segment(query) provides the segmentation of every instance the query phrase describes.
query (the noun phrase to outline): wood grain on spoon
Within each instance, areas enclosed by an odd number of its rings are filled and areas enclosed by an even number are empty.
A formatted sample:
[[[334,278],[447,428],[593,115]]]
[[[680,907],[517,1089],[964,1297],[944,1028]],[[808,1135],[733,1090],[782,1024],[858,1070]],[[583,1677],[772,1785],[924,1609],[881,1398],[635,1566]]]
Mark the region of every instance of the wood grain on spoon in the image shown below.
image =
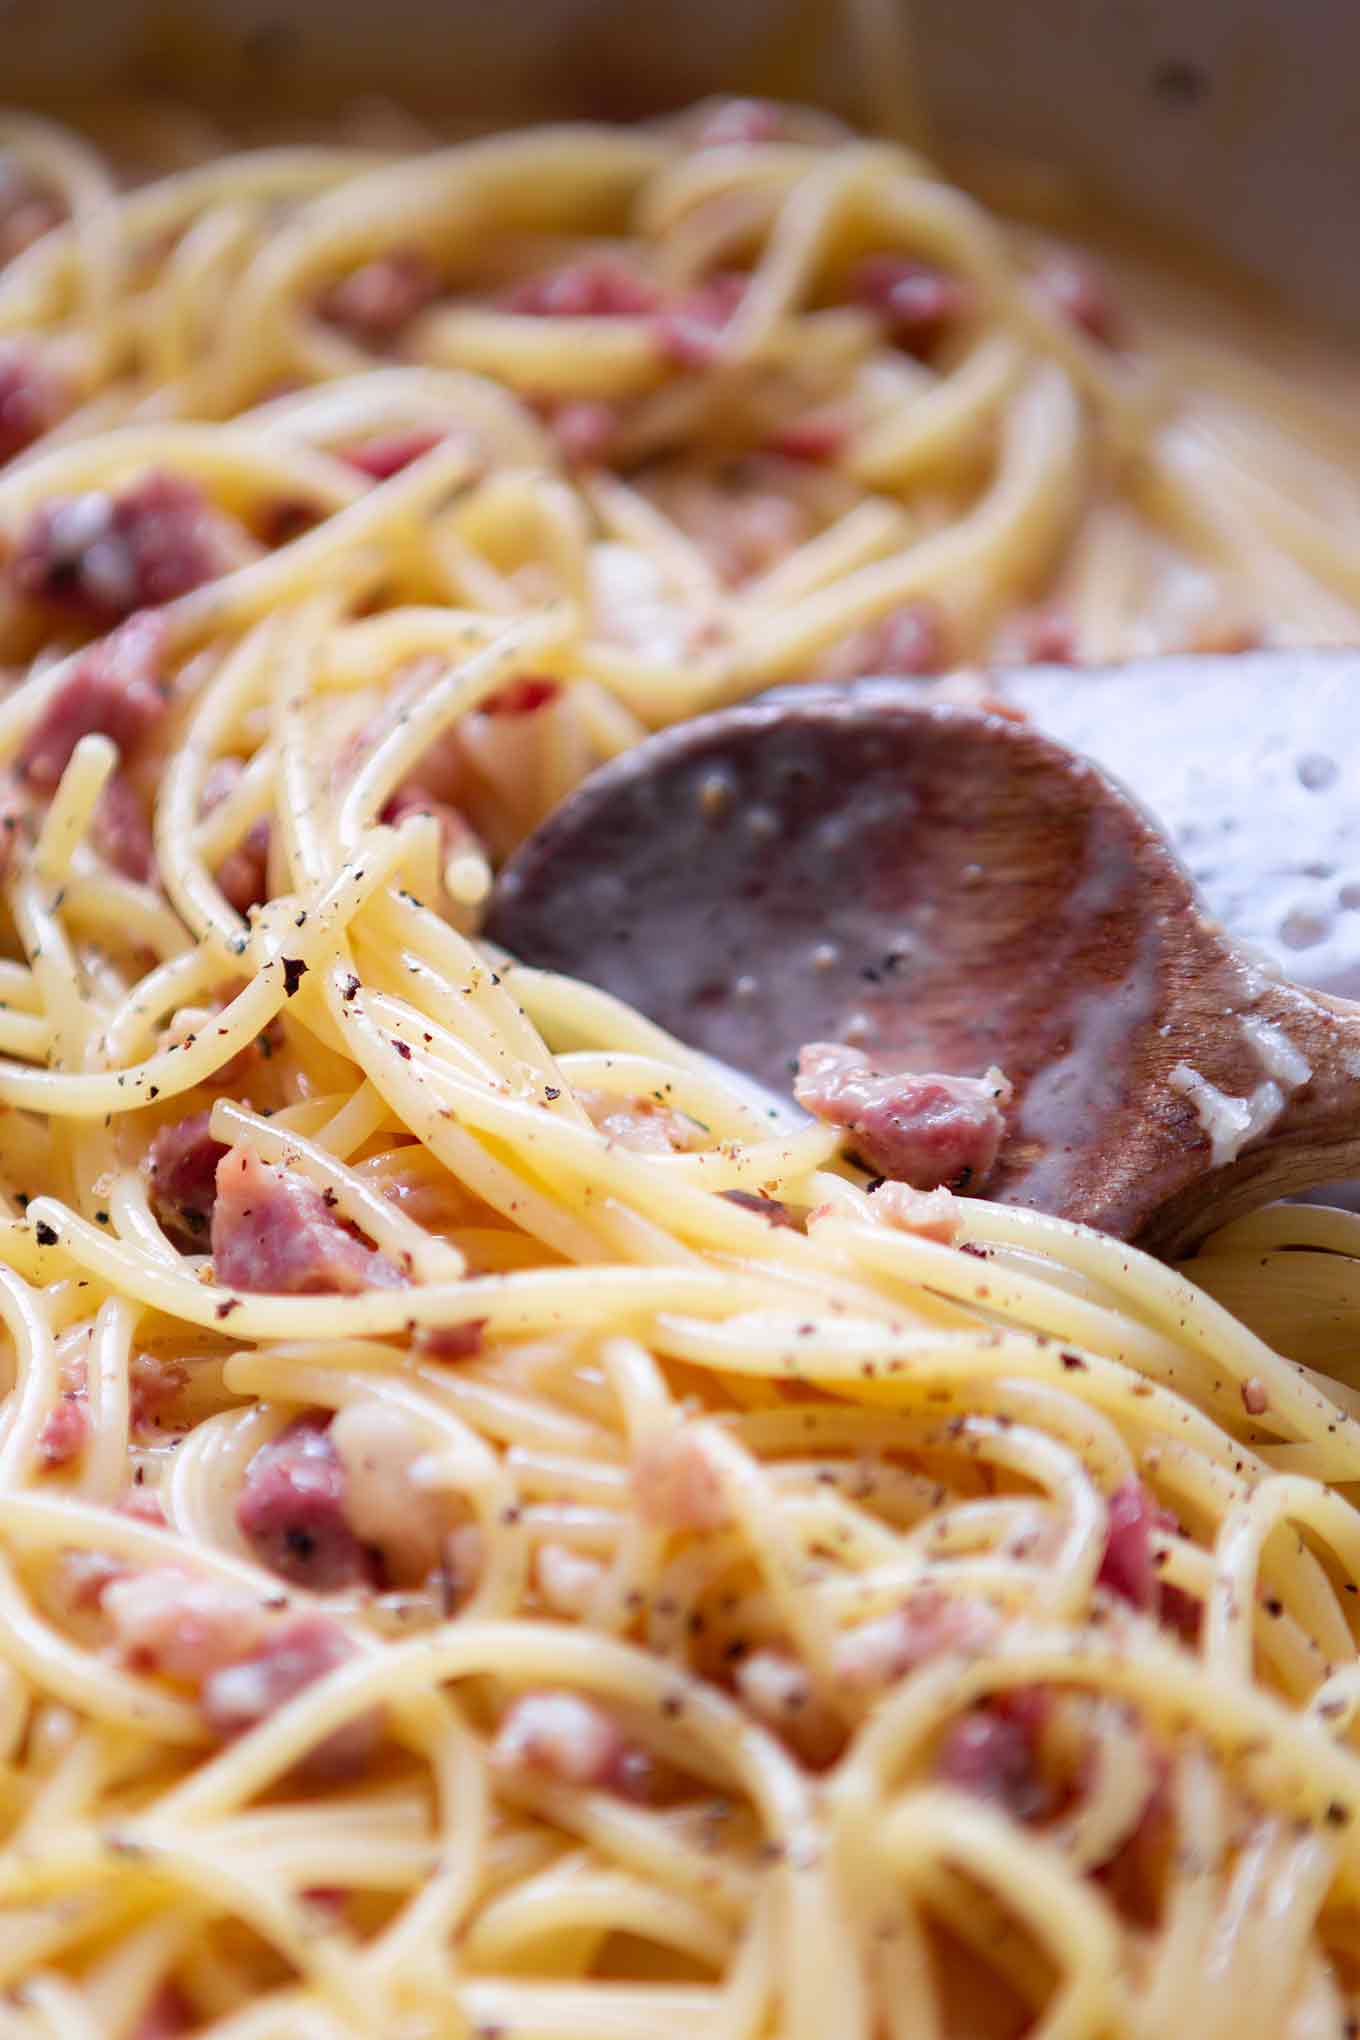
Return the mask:
[[[594,775],[512,859],[497,887],[487,933],[525,961],[580,975],[629,1001],[690,1043],[784,1091],[803,1042],[848,1041],[882,1066],[972,1075],[998,1064],[1016,1087],[1005,1140],[985,1194],[1057,1213],[1169,1251],[1186,1248],[1212,1225],[1272,1197],[1360,1171],[1360,1010],[1272,978],[1207,918],[1185,872],[1150,818],[1100,770],[1025,724],[973,709],[927,705],[900,689],[870,688],[848,695],[809,694],[723,712],[661,734]]]

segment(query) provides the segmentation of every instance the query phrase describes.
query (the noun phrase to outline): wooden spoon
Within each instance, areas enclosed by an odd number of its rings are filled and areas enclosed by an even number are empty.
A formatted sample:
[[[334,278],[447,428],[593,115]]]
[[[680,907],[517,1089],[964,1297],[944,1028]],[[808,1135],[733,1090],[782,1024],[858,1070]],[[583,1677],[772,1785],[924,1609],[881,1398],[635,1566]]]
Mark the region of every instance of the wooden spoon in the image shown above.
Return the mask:
[[[886,1066],[974,1075],[999,1064],[1016,1088],[1007,1134],[985,1194],[1084,1221],[1167,1252],[1184,1250],[1213,1226],[1271,1198],[1360,1171],[1360,1008],[1277,979],[1208,917],[1187,873],[1148,814],[1103,771],[1025,723],[979,709],[933,705],[911,686],[874,681],[849,691],[795,690],[663,732],[592,776],[509,862],[496,888],[487,933],[524,961],[578,974],[635,1004],[684,1040],[784,1090],[802,1042],[845,1040]],[[1152,718],[1128,668],[1109,681],[1125,713]],[[1068,673],[1048,683],[1066,697],[1099,681]],[[1230,756],[1240,718],[1223,723],[1220,752]],[[1238,661],[1204,661],[1221,687]],[[1043,675],[1018,676],[1014,692],[1041,691]]]
[[[1237,938],[1265,951],[1285,975],[1329,992],[1360,998],[1360,656],[1351,651],[1272,651],[1223,656],[1172,656],[1095,669],[1032,667],[997,676],[994,685],[1044,731],[1105,767],[1155,815],[1213,913]]]

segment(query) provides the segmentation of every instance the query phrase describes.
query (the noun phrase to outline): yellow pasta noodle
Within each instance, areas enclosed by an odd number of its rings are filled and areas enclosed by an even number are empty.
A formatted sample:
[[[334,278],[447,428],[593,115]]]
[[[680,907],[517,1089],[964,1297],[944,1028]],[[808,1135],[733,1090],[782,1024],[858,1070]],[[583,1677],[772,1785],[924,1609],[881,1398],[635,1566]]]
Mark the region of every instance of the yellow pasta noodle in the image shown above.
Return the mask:
[[[913,150],[797,109],[739,101],[633,129],[559,125],[389,156],[346,147],[255,150],[127,188],[84,140],[26,116],[0,122],[0,254],[15,190],[41,229],[0,268],[0,741],[0,2027],[26,2040],[1004,2040],[1336,2040],[1360,2021],[1360,1371],[1360,1218],[1284,1206],[1229,1225],[1180,1271],[1073,1224],[971,1198],[920,1229],[842,1143],[597,990],[516,962],[477,934],[496,867],[591,769],[667,723],[769,687],[893,671],[975,699],[987,661],[1357,637],[1355,427],[1205,339],[1171,287],[1118,304],[1085,255],[995,217]],[[884,126],[907,123],[883,65]]]

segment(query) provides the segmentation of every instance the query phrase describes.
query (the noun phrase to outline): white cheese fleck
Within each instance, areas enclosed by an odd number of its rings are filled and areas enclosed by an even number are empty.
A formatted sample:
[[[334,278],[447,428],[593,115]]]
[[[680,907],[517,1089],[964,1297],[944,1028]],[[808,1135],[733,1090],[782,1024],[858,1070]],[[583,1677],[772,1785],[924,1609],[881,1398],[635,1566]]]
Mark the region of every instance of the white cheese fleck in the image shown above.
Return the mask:
[[[652,557],[634,547],[607,540],[592,547],[587,568],[595,631],[607,642],[618,646],[649,663],[677,664],[694,655],[703,636],[707,620],[695,615],[695,603],[681,600],[667,582],[664,572]]]
[[[1284,1107],[1284,1094],[1275,1081],[1262,1082],[1247,1098],[1235,1097],[1218,1090],[1201,1072],[1182,1062],[1170,1072],[1169,1084],[1191,1100],[1202,1127],[1210,1139],[1212,1166],[1218,1167],[1234,1161],[1247,1144],[1268,1130]]]
[[[1240,1028],[1257,1055],[1266,1074],[1287,1090],[1296,1089],[1307,1083],[1312,1075],[1312,1067],[1307,1058],[1281,1027],[1249,1013],[1240,1017]]]
[[[1246,1098],[1223,1093],[1191,1065],[1182,1062],[1169,1074],[1171,1087],[1191,1099],[1202,1127],[1210,1139],[1212,1165],[1218,1167],[1235,1160],[1247,1144],[1269,1130],[1283,1109],[1287,1095],[1308,1082],[1313,1074],[1311,1063],[1282,1027],[1250,1012],[1238,1016],[1241,1029],[1267,1076]]]

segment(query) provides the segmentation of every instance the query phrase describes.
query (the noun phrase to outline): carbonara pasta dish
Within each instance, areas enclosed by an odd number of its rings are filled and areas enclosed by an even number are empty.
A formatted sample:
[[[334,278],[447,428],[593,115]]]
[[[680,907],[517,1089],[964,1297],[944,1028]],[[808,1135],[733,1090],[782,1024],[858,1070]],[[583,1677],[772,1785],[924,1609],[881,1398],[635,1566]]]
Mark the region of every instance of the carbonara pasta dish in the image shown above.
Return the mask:
[[[659,727],[783,682],[917,674],[965,697],[988,663],[1360,637],[1355,434],[1344,408],[1184,318],[1173,285],[1128,288],[1034,226],[1007,225],[908,150],[794,109],[738,101],[641,128],[558,126],[416,151],[271,147],[126,179],[83,139],[23,115],[0,125],[0,1319],[0,2031],[30,2040],[372,2040],[1342,2040],[1360,2018],[1360,1573],[1357,1225],[1342,1212],[1283,1206],[1223,1230],[1184,1272],[1083,1228],[950,1189],[962,1169],[876,1182],[841,1115],[787,1116],[599,990],[516,963],[477,934],[496,868],[587,772]]]

